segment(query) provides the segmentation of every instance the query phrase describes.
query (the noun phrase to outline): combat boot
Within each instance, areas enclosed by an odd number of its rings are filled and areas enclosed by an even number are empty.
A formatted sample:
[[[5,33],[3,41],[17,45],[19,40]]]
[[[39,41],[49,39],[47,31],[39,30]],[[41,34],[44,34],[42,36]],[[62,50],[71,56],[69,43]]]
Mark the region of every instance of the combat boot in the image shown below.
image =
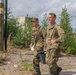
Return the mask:
[[[62,68],[60,67],[58,67],[57,71],[57,75],[59,75],[60,71],[61,73]]]

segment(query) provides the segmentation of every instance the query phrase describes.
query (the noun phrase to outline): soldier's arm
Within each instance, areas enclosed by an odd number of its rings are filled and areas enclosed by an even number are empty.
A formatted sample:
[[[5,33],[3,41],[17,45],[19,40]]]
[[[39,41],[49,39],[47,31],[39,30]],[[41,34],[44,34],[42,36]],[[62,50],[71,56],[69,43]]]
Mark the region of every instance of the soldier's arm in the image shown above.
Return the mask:
[[[33,34],[34,27],[33,26],[31,33],[31,41],[30,46],[34,45],[34,38],[32,34]]]
[[[31,39],[30,48],[33,44],[33,41],[31,37]],[[32,37],[32,34],[31,35]]]
[[[44,50],[46,47],[46,31],[44,27],[43,26],[41,32],[44,39]]]
[[[63,42],[65,39],[65,34],[63,29],[59,27],[57,28],[58,34],[59,37],[56,39],[56,42]]]

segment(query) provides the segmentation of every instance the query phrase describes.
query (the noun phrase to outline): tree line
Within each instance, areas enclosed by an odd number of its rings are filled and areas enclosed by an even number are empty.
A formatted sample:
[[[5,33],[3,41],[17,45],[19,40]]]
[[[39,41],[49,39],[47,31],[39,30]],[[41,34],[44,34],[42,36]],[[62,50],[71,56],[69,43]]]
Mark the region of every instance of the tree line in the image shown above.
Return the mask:
[[[15,46],[21,48],[29,47],[31,40],[31,35],[32,25],[29,17],[31,17],[27,15],[25,16],[26,18],[25,23],[22,25],[18,26],[16,25],[20,23],[17,23],[17,19],[13,17],[13,14],[12,16],[9,10],[8,15],[8,37],[11,32],[12,32],[11,41],[13,46]],[[66,36],[65,38],[66,38],[62,46],[62,51],[64,51],[66,53],[70,54],[74,54],[75,56],[76,52],[76,31],[73,32],[72,25],[71,27],[70,18],[71,20],[69,13],[67,12],[67,8],[66,7],[62,8],[62,11],[60,15],[60,21],[59,25],[61,26],[61,29],[62,27],[65,32]],[[47,16],[47,14],[44,14],[43,21],[42,22],[42,26],[46,27],[44,28],[46,29],[48,25]],[[21,27],[24,26],[24,28]]]

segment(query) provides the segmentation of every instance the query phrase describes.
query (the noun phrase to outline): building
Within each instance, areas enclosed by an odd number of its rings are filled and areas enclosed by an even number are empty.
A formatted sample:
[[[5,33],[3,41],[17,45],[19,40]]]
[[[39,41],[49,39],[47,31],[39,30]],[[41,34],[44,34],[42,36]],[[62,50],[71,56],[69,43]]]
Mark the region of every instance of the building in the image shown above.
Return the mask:
[[[16,17],[17,25],[18,26],[19,26],[23,28],[24,28],[25,19],[27,18],[24,17],[18,17],[17,19]]]
[[[29,17],[27,17],[23,16],[25,17],[20,17],[16,18],[17,22],[17,26],[24,28],[25,23],[27,26],[26,22],[27,23],[26,21],[28,20],[31,21],[31,18]]]

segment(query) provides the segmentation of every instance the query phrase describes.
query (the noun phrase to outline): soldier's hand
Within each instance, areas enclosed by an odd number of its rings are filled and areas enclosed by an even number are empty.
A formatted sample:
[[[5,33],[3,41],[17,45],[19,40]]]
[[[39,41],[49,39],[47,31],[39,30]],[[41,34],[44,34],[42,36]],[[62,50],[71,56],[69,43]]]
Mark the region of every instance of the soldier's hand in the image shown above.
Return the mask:
[[[56,43],[56,40],[51,40],[52,45],[53,44]]]
[[[46,48],[44,46],[43,50],[46,51]]]

